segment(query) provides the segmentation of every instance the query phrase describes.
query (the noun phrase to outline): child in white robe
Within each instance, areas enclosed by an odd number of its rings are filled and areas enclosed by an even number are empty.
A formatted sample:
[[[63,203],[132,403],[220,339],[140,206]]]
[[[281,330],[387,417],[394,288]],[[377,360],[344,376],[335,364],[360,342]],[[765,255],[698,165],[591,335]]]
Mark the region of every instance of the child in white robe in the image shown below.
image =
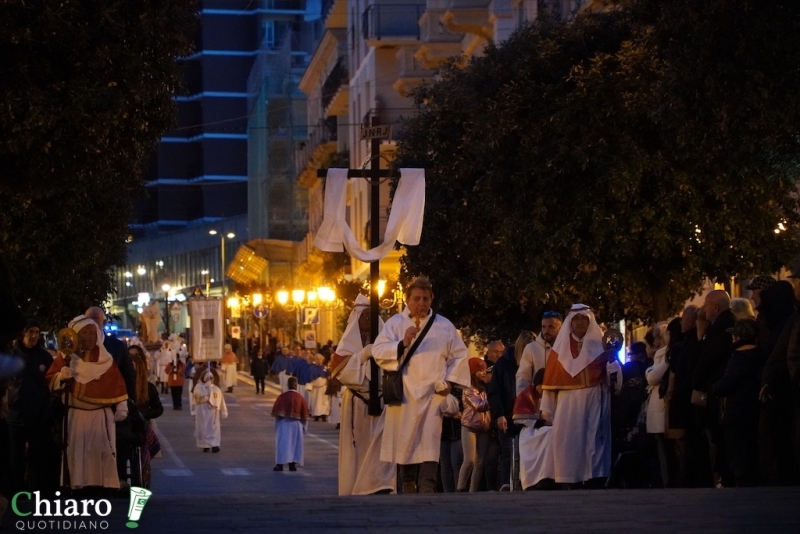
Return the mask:
[[[221,418],[227,418],[228,413],[223,394],[219,387],[214,384],[213,374],[209,371],[205,371],[200,382],[194,388],[192,394],[195,407],[195,434],[197,446],[205,452],[219,453],[221,438]]]

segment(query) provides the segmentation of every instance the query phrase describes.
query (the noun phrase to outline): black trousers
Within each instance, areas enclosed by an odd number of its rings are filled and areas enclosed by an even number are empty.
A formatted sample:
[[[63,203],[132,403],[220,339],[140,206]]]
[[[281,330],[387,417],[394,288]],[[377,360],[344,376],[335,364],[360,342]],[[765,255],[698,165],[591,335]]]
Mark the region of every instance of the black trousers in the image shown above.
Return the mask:
[[[182,398],[183,386],[171,386],[170,389],[172,397],[173,403],[173,408],[178,408],[182,407]]]
[[[57,489],[59,476],[59,451],[53,439],[49,423],[20,426],[8,425],[8,436],[10,467],[10,487],[12,494],[27,489],[34,491],[39,490],[44,494],[49,494]]]
[[[254,379],[256,387],[256,393],[262,392],[263,393],[264,392],[265,384],[265,378],[263,377],[254,377]]]

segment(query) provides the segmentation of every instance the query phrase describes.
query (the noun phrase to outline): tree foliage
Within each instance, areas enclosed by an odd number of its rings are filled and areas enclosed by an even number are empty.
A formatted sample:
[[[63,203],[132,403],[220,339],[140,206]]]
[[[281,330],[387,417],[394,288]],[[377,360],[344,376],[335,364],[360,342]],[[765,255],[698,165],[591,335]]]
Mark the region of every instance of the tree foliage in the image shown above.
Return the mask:
[[[778,270],[799,251],[794,231],[774,232],[779,224],[790,230],[800,221],[796,185],[800,116],[800,6],[787,0],[633,1],[613,11],[580,15],[568,23],[545,21],[524,28],[462,69],[454,63],[442,69],[436,82],[421,88],[414,97],[420,114],[407,123],[398,154],[398,164],[428,168],[425,222],[421,245],[409,248],[403,264],[404,276],[431,275],[439,308],[456,323],[486,336],[512,337],[532,324],[543,308],[563,310],[576,301],[592,305],[603,319],[661,319],[673,314],[707,276],[721,280]]]
[[[196,0],[131,2],[127,0],[40,0],[21,2],[8,1],[0,3],[0,61],[4,67],[0,85],[0,250],[14,277],[17,299],[26,312],[54,325],[82,311],[89,304],[104,301],[113,287],[110,268],[124,263],[128,221],[134,195],[141,193],[143,168],[162,134],[174,124],[175,108],[173,100],[182,80],[176,57],[190,53],[196,20]]]

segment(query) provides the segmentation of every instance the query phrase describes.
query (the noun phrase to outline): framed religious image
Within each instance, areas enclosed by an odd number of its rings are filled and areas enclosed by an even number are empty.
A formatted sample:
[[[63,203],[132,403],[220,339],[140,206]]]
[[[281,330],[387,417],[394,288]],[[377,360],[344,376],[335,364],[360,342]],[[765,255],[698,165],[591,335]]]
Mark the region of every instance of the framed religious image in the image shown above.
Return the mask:
[[[193,361],[213,361],[220,360],[224,351],[224,333],[223,329],[224,321],[224,310],[221,299],[189,299],[188,304],[190,321],[193,326],[190,330]]]
[[[215,335],[215,330],[214,326],[215,322],[214,319],[201,319],[201,334],[202,338],[207,339],[212,339]]]

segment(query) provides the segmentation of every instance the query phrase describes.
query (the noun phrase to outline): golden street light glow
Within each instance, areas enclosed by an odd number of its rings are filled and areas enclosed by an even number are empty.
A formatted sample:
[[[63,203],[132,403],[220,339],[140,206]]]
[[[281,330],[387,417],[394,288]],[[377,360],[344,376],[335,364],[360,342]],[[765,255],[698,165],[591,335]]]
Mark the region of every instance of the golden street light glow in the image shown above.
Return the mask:
[[[227,306],[230,308],[238,308],[239,306],[239,299],[236,297],[230,297],[227,302]]]
[[[294,303],[298,304],[302,303],[305,298],[305,291],[301,289],[297,289],[292,291],[292,299]]]
[[[137,269],[137,273],[140,275],[145,275],[147,271],[146,270],[144,267],[140,267]]]
[[[217,235],[218,232],[217,231],[212,229],[213,230],[209,230],[209,234],[212,235]]]
[[[383,279],[379,279],[378,281],[377,288],[377,292],[379,296],[383,296],[386,286],[387,281]]]
[[[232,232],[230,232],[225,236],[228,237],[230,239],[234,238],[235,236],[236,235]]]
[[[288,303],[289,299],[289,295],[288,291],[284,290],[281,290],[277,292],[277,299],[280,305],[285,305]]]
[[[257,293],[252,295],[252,302],[254,306],[257,306],[262,304],[263,299],[263,295],[259,293]]]
[[[165,292],[169,292],[169,291],[171,288],[170,284],[163,284],[162,286],[162,290]]]

